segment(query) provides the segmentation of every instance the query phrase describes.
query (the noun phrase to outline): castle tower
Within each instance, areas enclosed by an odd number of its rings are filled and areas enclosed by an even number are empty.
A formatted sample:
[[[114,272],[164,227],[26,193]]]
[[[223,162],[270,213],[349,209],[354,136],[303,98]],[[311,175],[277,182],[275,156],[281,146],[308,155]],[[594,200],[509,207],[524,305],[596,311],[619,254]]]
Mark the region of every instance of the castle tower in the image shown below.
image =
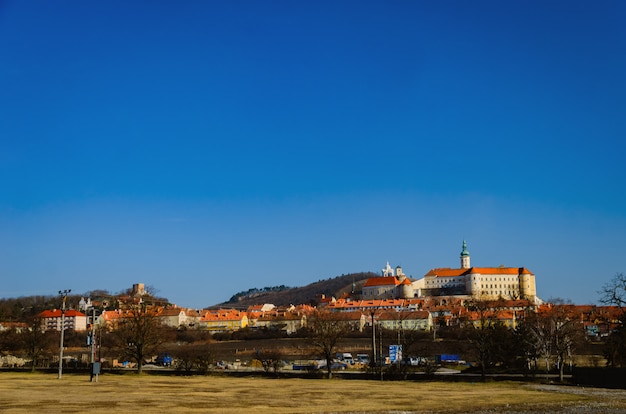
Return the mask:
[[[467,245],[465,240],[464,239],[462,247],[462,251],[460,255],[461,267],[463,269],[467,269],[471,268],[470,261],[470,255],[468,251],[467,250]]]
[[[136,283],[138,284],[133,284],[132,291],[132,295],[135,296],[141,296],[146,294],[145,287],[146,286],[142,283]]]
[[[535,302],[536,294],[536,286],[535,275],[533,274],[525,268],[521,268],[520,271],[519,281],[520,287],[520,297],[523,299],[527,299]]]

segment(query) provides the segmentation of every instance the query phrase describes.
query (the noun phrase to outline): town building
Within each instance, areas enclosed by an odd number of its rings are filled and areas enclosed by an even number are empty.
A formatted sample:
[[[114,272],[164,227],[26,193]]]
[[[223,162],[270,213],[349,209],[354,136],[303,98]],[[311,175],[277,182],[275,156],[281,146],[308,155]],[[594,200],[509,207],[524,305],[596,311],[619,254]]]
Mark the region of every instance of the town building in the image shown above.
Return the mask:
[[[313,312],[315,309],[307,305],[301,305],[297,306],[291,305],[287,307],[276,307],[272,304],[264,304],[262,305],[255,305],[248,307],[247,311],[248,323],[248,327],[255,329],[261,328],[271,330],[282,331],[288,334],[292,334],[306,326],[307,315]]]
[[[53,310],[46,310],[37,315],[41,322],[42,329],[47,330],[52,330],[61,331],[62,327],[62,318],[64,321],[64,330],[86,331],[87,327],[87,317],[84,313],[71,309],[65,311],[64,319],[62,315],[62,310],[58,309]]]
[[[212,310],[204,311],[205,313],[201,317],[198,323],[199,329],[203,330],[207,330],[214,333],[217,332],[230,332],[245,328],[249,323],[247,313],[238,310],[230,309],[220,309],[218,310]]]
[[[194,328],[199,321],[201,316],[199,311],[191,309],[187,309],[174,307],[168,308],[160,308],[155,312],[157,317],[161,320],[162,325],[175,328],[183,327],[188,328]]]
[[[391,330],[414,331],[430,331],[433,326],[433,319],[432,314],[428,311],[423,310],[409,311],[402,311],[386,310],[374,314],[375,321],[380,327]]]
[[[395,274],[388,261],[386,267],[382,271],[382,277],[368,278],[362,289],[362,297],[367,300],[380,299],[394,299],[398,298],[407,299],[413,297],[414,294],[411,281],[406,276],[403,272],[401,267],[397,266],[395,270]]]

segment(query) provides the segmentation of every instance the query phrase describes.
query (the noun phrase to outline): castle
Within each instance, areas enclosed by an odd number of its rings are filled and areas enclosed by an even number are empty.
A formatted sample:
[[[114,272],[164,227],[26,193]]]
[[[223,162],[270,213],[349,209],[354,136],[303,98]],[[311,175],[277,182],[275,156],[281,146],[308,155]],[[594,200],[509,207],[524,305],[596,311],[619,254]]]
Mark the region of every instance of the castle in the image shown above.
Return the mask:
[[[488,300],[499,299],[525,299],[533,302],[537,301],[535,275],[524,267],[472,267],[466,241],[463,241],[462,250],[460,256],[460,268],[436,268],[429,270],[423,278],[413,281],[409,280],[398,265],[394,271],[389,264],[382,271],[382,276],[368,279],[363,287],[363,299],[405,299],[435,296],[456,296],[467,298]]]

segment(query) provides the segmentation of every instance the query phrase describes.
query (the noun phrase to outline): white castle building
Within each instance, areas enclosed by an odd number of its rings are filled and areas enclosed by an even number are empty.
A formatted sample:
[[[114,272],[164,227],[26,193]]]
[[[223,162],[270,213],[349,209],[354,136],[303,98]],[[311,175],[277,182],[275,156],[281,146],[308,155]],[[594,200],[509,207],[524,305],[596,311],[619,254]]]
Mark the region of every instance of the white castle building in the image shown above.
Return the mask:
[[[482,299],[519,299],[536,300],[536,288],[535,275],[524,267],[472,267],[466,242],[464,240],[460,257],[460,268],[433,268],[421,279],[414,283],[414,288],[420,289],[421,296],[465,295]]]
[[[396,267],[395,272],[388,263],[382,271],[383,276],[368,279],[363,288],[363,299],[383,299],[400,298],[404,299],[433,296],[456,296],[469,297],[477,299],[524,299],[537,302],[535,275],[524,267],[472,267],[469,253],[467,249],[467,243],[463,241],[459,268],[433,268],[421,279],[411,282],[404,274],[400,266]]]

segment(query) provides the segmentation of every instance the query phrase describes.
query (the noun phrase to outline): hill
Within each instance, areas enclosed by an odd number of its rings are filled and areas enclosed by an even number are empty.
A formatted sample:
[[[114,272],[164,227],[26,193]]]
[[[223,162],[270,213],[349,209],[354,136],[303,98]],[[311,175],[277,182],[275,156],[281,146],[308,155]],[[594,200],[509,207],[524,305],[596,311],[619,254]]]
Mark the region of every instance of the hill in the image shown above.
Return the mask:
[[[259,289],[255,288],[233,295],[229,301],[213,306],[216,307],[228,307],[245,308],[251,305],[269,303],[279,306],[287,306],[291,304],[318,304],[321,295],[339,297],[345,293],[351,293],[353,281],[354,282],[356,292],[360,292],[366,279],[379,276],[371,272],[362,272],[343,275],[312,283],[303,287],[288,287],[282,286]]]

